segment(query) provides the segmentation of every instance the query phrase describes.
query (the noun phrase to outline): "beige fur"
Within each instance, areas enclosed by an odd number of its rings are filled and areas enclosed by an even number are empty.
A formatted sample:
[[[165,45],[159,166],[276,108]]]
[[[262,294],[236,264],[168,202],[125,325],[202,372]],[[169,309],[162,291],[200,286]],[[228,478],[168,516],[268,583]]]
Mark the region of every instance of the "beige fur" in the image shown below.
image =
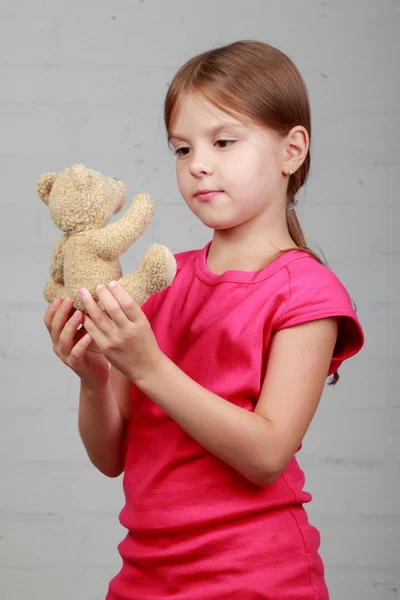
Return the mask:
[[[145,253],[137,270],[123,277],[119,258],[145,231],[153,216],[153,203],[149,195],[144,193],[136,195],[131,205],[119,219],[111,224],[106,225],[111,216],[120,211],[125,201],[126,186],[122,181],[105,176],[82,165],[75,165],[57,174],[51,172],[41,176],[37,185],[37,192],[42,201],[48,205],[53,221],[64,234],[55,245],[50,270],[52,281],[47,284],[44,291],[46,300],[50,302],[57,296],[71,298],[75,308],[84,309],[76,290],[85,286],[97,300],[96,287],[99,283],[107,284],[113,280],[118,280],[140,306],[153,294],[164,289],[172,283],[176,273],[176,261],[170,250],[164,246],[153,244]]]

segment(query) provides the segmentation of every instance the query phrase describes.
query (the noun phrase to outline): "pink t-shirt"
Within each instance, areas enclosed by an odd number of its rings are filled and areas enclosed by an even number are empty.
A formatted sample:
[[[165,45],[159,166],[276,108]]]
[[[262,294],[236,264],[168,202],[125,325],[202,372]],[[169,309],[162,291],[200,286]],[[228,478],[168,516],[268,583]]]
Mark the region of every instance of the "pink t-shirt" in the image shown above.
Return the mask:
[[[123,564],[120,573],[111,581],[107,600],[226,600],[328,600],[323,563],[318,553],[319,531],[309,524],[303,505],[312,499],[304,489],[304,475],[294,457],[276,482],[263,488],[255,485],[199,444],[160,408],[133,385],[131,404],[132,415],[128,431],[124,484],[126,502],[119,519],[129,532],[119,546]],[[272,334],[281,329],[305,322],[332,316],[340,317],[339,334],[328,375],[336,371],[342,362],[359,351],[363,344],[363,332],[346,290],[334,273],[304,252],[294,250],[282,255],[256,274],[232,270],[217,276],[207,268],[206,259],[210,242],[203,249],[176,254],[178,269],[174,283],[167,289],[151,297],[143,307],[162,351],[188,375],[207,389],[249,411],[254,411],[268,364],[268,350]]]

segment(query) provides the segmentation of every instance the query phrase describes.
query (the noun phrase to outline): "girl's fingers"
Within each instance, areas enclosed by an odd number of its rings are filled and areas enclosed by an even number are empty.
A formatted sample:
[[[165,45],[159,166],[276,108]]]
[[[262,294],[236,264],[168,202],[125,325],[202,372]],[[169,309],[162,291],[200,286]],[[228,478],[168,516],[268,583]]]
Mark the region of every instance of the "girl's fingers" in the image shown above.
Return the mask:
[[[55,314],[62,302],[61,298],[57,297],[50,303],[45,313],[44,320],[45,325],[49,332],[50,334],[51,332],[51,328],[53,319]]]
[[[50,331],[53,343],[57,342],[62,331],[66,323],[69,318],[72,307],[72,302],[70,298],[65,298],[57,310],[52,320]]]
[[[88,315],[84,315],[84,319],[83,324],[84,328],[93,341],[94,340],[101,352],[103,344],[107,344],[108,339],[107,334],[104,334],[97,326]]]
[[[123,312],[130,321],[135,322],[139,321],[143,317],[143,313],[140,307],[127,292],[123,288],[119,282],[111,281],[108,286],[111,293],[115,298],[120,306]]]
[[[78,292],[80,297],[83,304],[86,309],[89,316],[92,321],[99,330],[106,335],[111,332],[113,328],[113,324],[110,318],[103,312],[95,301],[92,296],[87,289],[81,288]]]
[[[69,354],[74,346],[76,339],[76,335],[78,326],[83,323],[84,317],[82,311],[76,311],[72,316],[67,322],[61,332],[59,339],[59,347],[62,353],[66,353]]]
[[[92,342],[91,336],[87,332],[75,345],[72,349],[70,355],[70,365],[72,368],[82,362],[85,354]]]
[[[129,321],[126,314],[122,309],[118,301],[111,292],[105,285],[100,285],[96,287],[96,291],[102,304],[114,323],[119,327],[123,327],[127,325]]]

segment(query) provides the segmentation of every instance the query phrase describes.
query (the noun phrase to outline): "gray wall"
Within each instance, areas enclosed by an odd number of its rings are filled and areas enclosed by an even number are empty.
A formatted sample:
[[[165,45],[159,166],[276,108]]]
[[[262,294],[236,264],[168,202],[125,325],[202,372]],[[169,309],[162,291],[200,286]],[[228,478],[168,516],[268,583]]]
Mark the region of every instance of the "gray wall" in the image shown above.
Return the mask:
[[[34,191],[40,173],[60,170],[78,161],[127,182],[130,196],[145,189],[156,201],[156,215],[146,234],[122,259],[124,269],[134,268],[146,246],[155,241],[168,245],[175,252],[205,245],[210,236],[185,207],[175,186],[174,161],[166,146],[162,118],[162,101],[171,76],[185,59],[207,48],[243,38],[257,38],[279,46],[295,60],[308,83],[313,109],[313,163],[310,181],[301,196],[300,216],[312,247],[321,247],[328,261],[354,298],[367,337],[364,351],[342,367],[339,386],[327,389],[298,457],[314,500],[308,507],[310,518],[322,534],[321,550],[332,600],[387,600],[398,597],[400,588],[399,417],[399,171],[399,2],[395,0],[269,0],[195,0],[114,0],[109,2],[90,0],[2,0],[0,7],[1,92],[0,99],[1,206],[0,237],[2,276],[0,335],[1,400],[0,407],[0,594],[1,600],[98,600],[104,597],[109,579],[121,566],[116,546],[125,534],[117,519],[123,502],[121,479],[109,480],[90,465],[77,432],[78,379],[54,357],[43,322],[46,305],[42,297],[52,246],[60,234]]]

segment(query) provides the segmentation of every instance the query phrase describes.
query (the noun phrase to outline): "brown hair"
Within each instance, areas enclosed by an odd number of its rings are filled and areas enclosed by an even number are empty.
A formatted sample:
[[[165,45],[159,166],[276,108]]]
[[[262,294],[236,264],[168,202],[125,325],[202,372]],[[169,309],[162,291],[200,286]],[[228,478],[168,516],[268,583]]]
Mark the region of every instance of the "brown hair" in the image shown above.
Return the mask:
[[[306,85],[298,69],[288,56],[273,46],[259,41],[243,40],[201,53],[187,61],[177,72],[168,88],[164,106],[164,119],[167,132],[170,133],[178,112],[180,100],[188,93],[193,92],[199,93],[216,107],[228,112],[245,115],[284,136],[296,125],[301,125],[307,130],[311,143],[311,111]],[[323,265],[327,263],[309,248],[294,209],[297,203],[296,194],[306,181],[310,170],[310,148],[305,159],[296,172],[289,177],[287,192],[287,223],[290,236],[301,250],[305,251]],[[329,384],[334,386],[340,378],[336,371]],[[279,250],[278,256],[291,250]]]

